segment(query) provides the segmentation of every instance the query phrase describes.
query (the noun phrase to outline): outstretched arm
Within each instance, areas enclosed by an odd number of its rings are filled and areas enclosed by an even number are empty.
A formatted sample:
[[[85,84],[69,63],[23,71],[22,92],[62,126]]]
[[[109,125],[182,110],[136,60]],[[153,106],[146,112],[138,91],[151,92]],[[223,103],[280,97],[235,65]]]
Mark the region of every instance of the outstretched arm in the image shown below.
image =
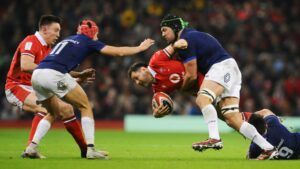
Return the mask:
[[[124,56],[133,55],[141,52],[146,50],[151,46],[154,44],[154,40],[150,39],[147,39],[142,42],[141,42],[139,46],[131,47],[119,47],[111,46],[107,45],[100,50],[100,53],[107,55],[113,56],[117,56],[121,57]]]

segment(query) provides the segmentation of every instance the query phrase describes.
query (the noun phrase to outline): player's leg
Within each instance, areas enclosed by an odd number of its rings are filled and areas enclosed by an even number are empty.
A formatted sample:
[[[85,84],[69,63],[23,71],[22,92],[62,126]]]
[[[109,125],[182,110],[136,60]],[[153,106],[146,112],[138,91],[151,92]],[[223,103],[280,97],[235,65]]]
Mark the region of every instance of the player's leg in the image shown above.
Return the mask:
[[[198,151],[202,151],[208,148],[219,149],[223,147],[219,134],[218,125],[218,119],[217,112],[215,108],[212,103],[213,103],[216,98],[216,96],[220,95],[223,91],[224,90],[223,86],[222,86],[217,83],[213,81],[204,79],[197,96],[196,101],[197,104],[201,110],[203,115],[204,120],[208,127],[209,137],[210,138],[205,141],[197,142],[192,145],[193,149],[197,150]]]
[[[239,106],[238,108],[239,100],[240,99],[233,97],[228,97],[221,100],[220,104],[221,108],[221,112],[223,115],[227,124],[231,127],[233,128],[247,138],[252,141],[256,144],[262,149],[265,151],[257,158],[261,160],[270,159],[271,159],[277,156],[278,153],[273,145],[272,145],[263,137],[259,134],[255,127],[246,121],[243,120],[242,115],[239,111]]]
[[[35,115],[32,121],[30,132],[27,145],[31,142],[36,130],[37,126],[41,119],[42,119],[46,116],[47,112],[45,108],[41,107],[41,105],[37,105],[36,102],[37,99],[31,87],[32,86],[17,85],[12,88],[8,90],[6,90],[6,96],[8,101],[12,104],[17,106],[26,112],[32,113],[36,114]],[[53,118],[48,118],[48,121],[49,119],[51,124],[53,122]]]
[[[35,114],[35,115],[32,121],[30,132],[28,140],[28,145],[31,142],[36,131],[36,129],[39,123],[43,118],[48,121],[48,123],[52,124],[54,122],[55,118],[52,115],[48,114],[47,116],[47,110],[43,107],[42,106],[37,104],[37,98],[34,92],[31,92],[26,98],[24,101],[23,110],[27,112],[34,112]],[[48,116],[45,118],[43,117]]]
[[[94,141],[95,127],[93,113],[87,96],[83,89],[77,84],[73,89],[66,94],[63,98],[65,101],[73,105],[78,108],[81,112],[81,119],[82,127],[88,147],[87,158],[106,158],[108,155],[108,153],[104,151],[96,151],[94,148]]]
[[[51,126],[51,124],[47,119],[46,120],[47,116],[41,120],[38,125],[37,128],[36,132],[31,142],[26,148],[25,153],[25,157],[30,158],[46,158],[40,154],[38,150],[38,146],[43,137],[44,137],[49,130]],[[59,111],[60,109],[58,100],[60,100],[54,95],[50,96],[46,96],[49,97],[47,99],[40,102],[47,111],[48,112],[53,116],[55,115],[59,115]]]
[[[241,83],[241,74],[237,65],[234,59],[227,59],[213,65],[210,69],[206,74],[203,82],[200,88],[196,102],[201,109],[204,119],[208,126],[209,134],[210,138],[206,141],[196,143],[192,144],[194,149],[200,151],[204,150],[207,148],[213,148],[218,149],[222,148],[222,144],[221,140],[219,136],[218,125],[217,121],[218,119],[216,110],[212,103],[215,102],[216,98],[222,95],[226,90],[231,89],[234,84],[240,87]],[[236,90],[240,91],[240,88]]]
[[[87,149],[87,145],[84,137],[83,134],[81,126],[78,121],[74,113],[74,111],[72,105],[66,103],[59,99],[59,101],[58,99],[60,109],[59,111],[59,115],[64,124],[64,125],[67,130],[73,137],[79,147],[81,151],[81,157],[85,158],[86,157]]]

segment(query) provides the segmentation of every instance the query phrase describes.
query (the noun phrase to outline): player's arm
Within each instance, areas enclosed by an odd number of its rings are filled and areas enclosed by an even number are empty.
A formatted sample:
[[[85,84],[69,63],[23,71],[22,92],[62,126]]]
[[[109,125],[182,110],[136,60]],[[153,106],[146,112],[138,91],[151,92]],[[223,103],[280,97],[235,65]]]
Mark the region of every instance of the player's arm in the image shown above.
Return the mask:
[[[198,74],[197,69],[197,62],[196,58],[191,57],[189,57],[193,59],[190,59],[184,63],[185,70],[186,72],[184,77],[182,86],[180,90],[182,92],[190,91],[191,90],[198,87],[197,84],[197,78]],[[176,41],[172,46],[173,49],[187,49],[189,44],[188,43],[186,39],[180,39]],[[189,49],[192,50],[194,49]]]
[[[80,72],[75,71],[71,71],[69,74],[74,78],[76,78],[76,81],[80,84],[85,83],[90,84],[94,82],[95,78],[95,71],[96,73],[95,69],[91,68],[87,68],[89,69],[86,69]]]
[[[154,44],[154,40],[150,39],[147,39],[142,42],[141,42],[139,46],[131,47],[119,47],[111,46],[107,45],[100,50],[100,53],[107,55],[113,56],[117,56],[121,57],[124,56],[133,55],[141,52],[146,50],[151,46]]]
[[[189,91],[189,90],[194,88],[197,87],[197,75],[198,77],[197,70],[197,60],[195,59],[191,59],[193,60],[188,61],[185,63],[184,64],[185,69],[185,73],[182,85],[180,91],[184,92],[185,91]]]
[[[187,41],[183,39],[181,39],[177,40],[174,44],[171,44],[164,48],[163,50],[169,57],[173,55],[175,53],[175,49],[186,49],[188,45]]]
[[[29,73],[32,73],[33,71],[37,66],[38,65],[34,63],[34,57],[31,56],[26,54],[21,54],[20,64],[21,70],[21,71]]]

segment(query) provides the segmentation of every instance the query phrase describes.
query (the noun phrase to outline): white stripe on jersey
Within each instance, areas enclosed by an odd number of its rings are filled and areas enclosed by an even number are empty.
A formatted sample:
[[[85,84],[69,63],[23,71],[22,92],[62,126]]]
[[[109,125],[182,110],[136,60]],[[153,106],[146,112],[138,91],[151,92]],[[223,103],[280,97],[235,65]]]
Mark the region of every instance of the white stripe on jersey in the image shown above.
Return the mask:
[[[21,55],[28,55],[34,58],[36,56],[30,53],[21,53]]]

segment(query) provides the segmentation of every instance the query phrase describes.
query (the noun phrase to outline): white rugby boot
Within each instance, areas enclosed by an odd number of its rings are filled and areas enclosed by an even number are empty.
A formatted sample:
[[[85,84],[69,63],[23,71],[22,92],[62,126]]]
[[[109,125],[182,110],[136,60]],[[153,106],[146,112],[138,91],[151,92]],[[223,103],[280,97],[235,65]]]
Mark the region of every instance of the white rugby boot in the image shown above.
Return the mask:
[[[88,147],[87,150],[86,158],[89,159],[109,159],[108,155],[109,153],[105,151],[99,151],[97,150],[93,147]]]

